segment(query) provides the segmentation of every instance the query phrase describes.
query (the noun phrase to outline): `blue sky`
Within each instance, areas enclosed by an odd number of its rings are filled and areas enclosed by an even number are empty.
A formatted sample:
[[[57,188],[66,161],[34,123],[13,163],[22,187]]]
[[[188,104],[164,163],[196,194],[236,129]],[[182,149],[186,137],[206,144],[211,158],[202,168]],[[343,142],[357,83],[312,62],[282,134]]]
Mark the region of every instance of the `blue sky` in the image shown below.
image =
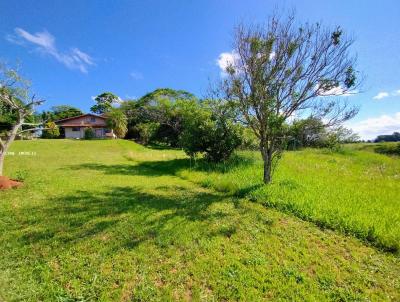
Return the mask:
[[[231,52],[233,27],[239,22],[263,22],[274,8],[296,8],[298,17],[302,21],[320,21],[329,26],[339,25],[357,38],[353,49],[358,55],[359,69],[367,76],[361,93],[348,98],[349,102],[360,105],[361,110],[358,116],[347,124],[366,138],[372,138],[378,134],[400,131],[400,0],[367,1],[232,1],[62,1],[58,0],[48,1],[10,1],[0,0],[0,58],[12,64],[20,59],[24,75],[32,80],[34,92],[47,100],[45,108],[61,104],[69,104],[87,111],[93,103],[92,97],[105,91],[112,91],[123,99],[138,97],[158,87],[168,87],[187,90],[201,97],[206,93],[209,82],[218,79],[220,75],[218,60],[221,54]]]

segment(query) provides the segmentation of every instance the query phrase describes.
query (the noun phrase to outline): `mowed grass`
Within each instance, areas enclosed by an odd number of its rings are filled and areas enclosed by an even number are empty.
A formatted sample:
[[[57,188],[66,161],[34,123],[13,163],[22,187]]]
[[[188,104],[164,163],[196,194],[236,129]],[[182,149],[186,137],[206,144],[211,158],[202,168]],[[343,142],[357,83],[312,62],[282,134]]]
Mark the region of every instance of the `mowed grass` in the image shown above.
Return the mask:
[[[239,157],[228,163],[212,166],[200,162],[197,169],[187,170],[182,170],[178,173],[186,178],[222,192],[228,192],[235,195],[245,195],[269,207],[273,207],[286,212],[292,213],[301,218],[315,223],[320,226],[337,230],[357,237],[385,250],[398,253],[400,248],[400,158],[377,154],[372,151],[355,150],[361,146],[350,146],[340,153],[332,153],[328,151],[311,149],[285,153],[276,170],[272,184],[267,186],[262,186],[262,162],[258,152],[241,152]]]
[[[41,140],[37,141],[16,141],[12,148],[16,155],[6,157],[6,175],[25,178],[24,188],[0,192],[0,301],[269,301],[400,301],[400,261],[397,255],[383,252],[368,246],[353,237],[320,228],[310,223],[255,202],[207,188],[196,183],[203,176],[210,186],[230,186],[221,180],[232,172],[231,184],[242,183],[238,175],[256,167],[253,185],[257,185],[258,173],[257,163],[240,163],[227,173],[190,168],[190,163],[181,151],[148,149],[127,141],[91,141]],[[286,155],[276,181],[281,182],[292,156],[294,175],[299,172],[299,164],[294,165],[300,152]],[[306,165],[314,157],[321,158],[332,156],[305,151],[302,164]],[[36,152],[36,156],[18,155],[19,151]],[[308,187],[306,181],[299,188]],[[243,186],[243,195],[249,186]],[[294,193],[286,187],[288,194]]]

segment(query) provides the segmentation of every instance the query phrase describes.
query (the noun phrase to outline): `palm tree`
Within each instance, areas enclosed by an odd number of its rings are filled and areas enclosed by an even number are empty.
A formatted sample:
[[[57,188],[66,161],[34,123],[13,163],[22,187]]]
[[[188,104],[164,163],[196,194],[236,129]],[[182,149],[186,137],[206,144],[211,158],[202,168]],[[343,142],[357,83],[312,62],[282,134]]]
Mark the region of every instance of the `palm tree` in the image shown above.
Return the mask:
[[[119,138],[123,138],[125,135],[127,131],[127,119],[125,115],[121,110],[117,108],[113,108],[108,112],[106,114],[107,121],[107,125],[109,128],[113,130],[114,134]]]

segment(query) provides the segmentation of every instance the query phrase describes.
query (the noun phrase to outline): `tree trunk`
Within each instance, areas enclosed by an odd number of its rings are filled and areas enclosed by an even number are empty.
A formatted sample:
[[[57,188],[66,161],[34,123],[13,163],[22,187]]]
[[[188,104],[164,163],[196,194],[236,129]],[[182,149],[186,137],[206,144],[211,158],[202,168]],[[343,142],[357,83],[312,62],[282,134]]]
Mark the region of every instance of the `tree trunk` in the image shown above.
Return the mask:
[[[17,124],[13,126],[10,135],[5,142],[4,145],[3,149],[1,150],[0,157],[0,176],[3,176],[3,172],[5,156],[8,149],[12,142],[14,141],[19,129],[21,128],[24,120],[22,117]]]
[[[267,184],[271,182],[272,178],[272,164],[271,155],[268,149],[267,143],[265,139],[264,141],[263,138],[260,142],[260,149],[263,161],[263,180],[265,184]]]
[[[5,150],[1,150],[0,153],[1,151],[0,156],[0,176],[3,176],[3,168],[4,164],[5,152],[6,152]]]
[[[263,158],[264,163],[264,167],[263,180],[265,184],[267,184],[271,182],[272,178],[271,171],[272,173],[272,164],[270,159],[268,158],[264,159]]]

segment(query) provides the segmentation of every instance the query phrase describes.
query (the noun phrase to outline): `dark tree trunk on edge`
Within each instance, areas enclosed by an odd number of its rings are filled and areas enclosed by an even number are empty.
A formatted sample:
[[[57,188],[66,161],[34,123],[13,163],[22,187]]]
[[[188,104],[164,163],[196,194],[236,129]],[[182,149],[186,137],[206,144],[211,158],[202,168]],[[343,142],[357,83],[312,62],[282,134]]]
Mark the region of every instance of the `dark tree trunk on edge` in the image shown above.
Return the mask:
[[[5,151],[2,150],[0,154],[0,176],[3,176],[3,169],[4,163]]]
[[[11,144],[15,139],[16,136],[24,121],[23,117],[22,119],[21,117],[18,123],[19,124],[14,125],[11,131],[10,135],[5,142],[3,147],[0,151],[0,176],[3,176],[3,171],[5,156],[8,149]]]
[[[267,159],[263,159],[264,163],[263,179],[264,183],[267,184],[271,182],[272,175],[271,162],[268,157]]]
[[[272,155],[268,147],[268,143],[265,139],[261,139],[260,144],[260,149],[263,161],[263,182],[266,184],[270,183],[272,178]]]

